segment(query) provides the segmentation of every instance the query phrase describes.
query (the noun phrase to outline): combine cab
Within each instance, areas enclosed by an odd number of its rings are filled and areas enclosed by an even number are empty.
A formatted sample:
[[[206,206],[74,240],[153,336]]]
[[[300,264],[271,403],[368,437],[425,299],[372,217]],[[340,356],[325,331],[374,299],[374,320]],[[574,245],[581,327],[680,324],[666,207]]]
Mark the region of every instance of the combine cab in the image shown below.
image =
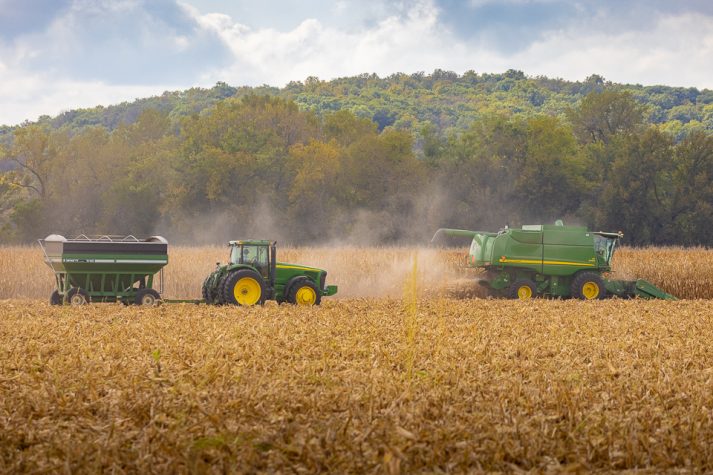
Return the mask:
[[[493,294],[511,298],[528,299],[536,296],[569,297],[584,299],[600,299],[612,295],[627,298],[638,297],[648,299],[654,298],[672,300],[676,298],[642,279],[631,281],[610,280],[603,277],[604,273],[611,271],[611,262],[619,240],[624,236],[620,233],[592,232],[581,226],[564,226],[560,220],[554,225],[526,225],[519,229],[506,228],[496,233],[451,229],[439,229],[433,237],[433,242],[441,235],[472,238],[468,259],[468,266],[485,269],[486,273],[480,284],[489,288]]]
[[[202,292],[205,302],[211,304],[229,304],[247,306],[262,304],[267,300],[275,300],[279,303],[285,302],[301,305],[320,305],[322,297],[336,294],[337,286],[325,285],[327,272],[317,268],[277,262],[275,241],[258,240],[244,241],[229,241],[230,259],[228,264],[222,265],[218,264],[215,270],[204,281]]]

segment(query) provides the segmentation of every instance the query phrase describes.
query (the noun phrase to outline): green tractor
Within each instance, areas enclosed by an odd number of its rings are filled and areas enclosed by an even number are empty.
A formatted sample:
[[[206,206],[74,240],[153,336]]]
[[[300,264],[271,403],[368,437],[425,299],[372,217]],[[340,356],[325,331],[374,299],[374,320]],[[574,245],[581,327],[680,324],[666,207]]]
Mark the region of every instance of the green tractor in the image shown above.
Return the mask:
[[[609,280],[602,275],[611,271],[611,262],[619,240],[624,236],[620,233],[602,232],[593,232],[582,226],[566,226],[559,220],[553,225],[524,225],[520,229],[507,227],[496,233],[453,229],[438,229],[433,237],[432,243],[441,235],[471,238],[467,266],[486,270],[484,276],[479,282],[490,290],[493,295],[525,300],[538,296],[545,296],[563,298],[600,299],[613,295],[625,298],[633,298],[677,300],[676,298],[643,279],[633,281]]]
[[[325,286],[327,272],[321,269],[299,265],[276,262],[276,242],[264,240],[229,241],[230,253],[229,263],[224,265],[217,264],[215,269],[205,280],[202,287],[202,296],[207,304],[228,304],[244,306],[261,305],[267,300],[275,300],[279,303],[286,302],[299,305],[320,305],[322,296],[331,296],[337,293],[337,286],[333,285]]]

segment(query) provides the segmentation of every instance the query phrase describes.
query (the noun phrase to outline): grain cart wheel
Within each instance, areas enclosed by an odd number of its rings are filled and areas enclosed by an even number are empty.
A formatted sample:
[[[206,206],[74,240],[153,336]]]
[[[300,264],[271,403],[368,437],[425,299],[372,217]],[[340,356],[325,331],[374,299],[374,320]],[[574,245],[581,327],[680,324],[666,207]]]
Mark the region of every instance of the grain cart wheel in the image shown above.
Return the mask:
[[[91,300],[89,295],[87,291],[83,289],[79,288],[71,288],[67,293],[67,300],[70,305],[77,306],[89,304]]]
[[[315,284],[307,278],[301,278],[295,282],[290,288],[287,298],[287,301],[292,304],[308,306],[317,305],[321,304],[321,293]]]
[[[50,301],[50,305],[60,305],[63,303],[63,299],[58,290],[56,290],[51,294]]]
[[[247,269],[243,269],[228,274],[224,279],[222,291],[224,303],[245,306],[250,306],[264,303],[266,293],[263,279],[257,272]]]
[[[134,303],[137,305],[148,306],[156,306],[160,303],[161,299],[160,294],[156,290],[149,288],[144,288],[140,289],[136,292]]]
[[[530,300],[536,296],[536,288],[535,284],[532,280],[528,279],[517,279],[508,289],[508,297],[512,299],[526,300]]]
[[[601,299],[606,298],[606,289],[602,278],[599,274],[592,272],[582,272],[576,275],[571,285],[571,291],[572,297],[586,300]]]

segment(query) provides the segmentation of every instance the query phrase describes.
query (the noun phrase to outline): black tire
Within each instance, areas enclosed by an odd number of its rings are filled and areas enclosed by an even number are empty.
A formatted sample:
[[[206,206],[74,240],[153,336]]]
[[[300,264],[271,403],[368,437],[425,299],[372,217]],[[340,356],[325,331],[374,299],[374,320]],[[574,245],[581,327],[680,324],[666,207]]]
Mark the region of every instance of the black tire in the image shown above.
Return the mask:
[[[242,269],[232,272],[224,277],[222,287],[222,301],[227,304],[244,306],[261,305],[264,303],[266,296],[266,287],[262,276],[253,270],[246,269]]]
[[[202,286],[202,297],[206,304],[212,304],[213,302],[213,298],[212,293],[209,288],[208,285],[211,275],[209,275],[204,281],[203,285]]]
[[[135,295],[134,303],[137,305],[146,306],[156,306],[160,304],[161,300],[160,294],[155,290],[151,288],[142,288],[137,291]]]
[[[321,301],[321,293],[316,285],[309,279],[305,277],[297,280],[292,284],[288,292],[287,298],[287,302],[296,305],[320,305]]]
[[[580,272],[575,277],[571,285],[571,294],[573,298],[588,300],[602,299],[606,298],[606,290],[603,279],[598,273],[590,272]]]
[[[513,299],[525,300],[529,300],[536,297],[537,293],[536,285],[532,280],[528,279],[517,279],[508,287],[507,294],[508,298]]]
[[[228,275],[227,274],[218,279],[216,287],[209,289],[213,304],[218,305],[224,305],[225,303],[223,296],[223,290],[226,279]]]
[[[50,297],[50,305],[62,305],[63,301],[63,297],[62,296],[57,289],[53,291]]]
[[[67,296],[66,300],[70,305],[77,306],[85,305],[91,303],[91,299],[88,292],[86,290],[79,288],[72,288],[67,292]]]

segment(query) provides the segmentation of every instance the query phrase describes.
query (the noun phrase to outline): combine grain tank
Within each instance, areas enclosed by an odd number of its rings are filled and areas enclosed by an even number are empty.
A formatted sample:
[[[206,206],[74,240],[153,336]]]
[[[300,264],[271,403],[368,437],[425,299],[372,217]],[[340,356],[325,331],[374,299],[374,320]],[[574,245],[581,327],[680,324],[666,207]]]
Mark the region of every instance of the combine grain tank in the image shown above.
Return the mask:
[[[54,234],[38,241],[44,252],[46,264],[54,271],[56,280],[56,290],[51,294],[50,303],[56,305],[67,303],[74,305],[80,305],[92,302],[122,302],[126,304],[154,305],[159,301],[162,288],[158,291],[153,288],[155,275],[168,263],[168,243],[162,236],[153,236],[146,239],[138,239],[133,236],[98,236],[88,237],[84,235],[71,239]]]

